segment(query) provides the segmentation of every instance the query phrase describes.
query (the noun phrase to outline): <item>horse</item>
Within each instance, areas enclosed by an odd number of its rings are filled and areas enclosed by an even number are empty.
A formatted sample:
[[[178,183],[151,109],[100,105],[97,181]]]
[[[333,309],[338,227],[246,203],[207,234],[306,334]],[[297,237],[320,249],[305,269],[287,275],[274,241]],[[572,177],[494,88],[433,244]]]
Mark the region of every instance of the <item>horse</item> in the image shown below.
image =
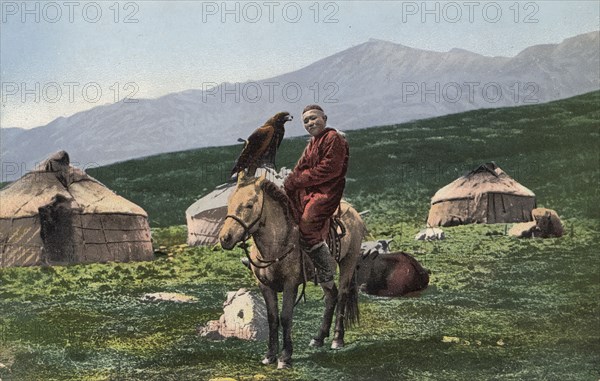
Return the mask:
[[[416,296],[428,286],[429,282],[429,273],[414,257],[401,251],[381,254],[377,251],[367,252],[360,261],[357,271],[357,277],[360,290],[370,295],[394,297],[395,296]]]
[[[247,176],[242,170],[239,174],[236,188],[228,201],[228,214],[219,235],[221,246],[230,251],[238,242],[243,244],[252,236],[254,244],[250,253],[245,249],[266,304],[269,329],[268,349],[262,363],[266,365],[275,363],[279,348],[279,328],[280,322],[283,332],[283,349],[278,361],[278,369],[291,368],[293,347],[291,334],[293,314],[299,286],[307,281],[305,264],[311,263],[309,257],[300,248],[298,227],[294,220],[288,198],[284,191],[264,176],[258,178]],[[340,206],[341,221],[345,227],[347,233],[340,239],[339,252],[339,293],[336,285],[331,288],[323,288],[325,296],[325,307],[320,329],[310,342],[311,347],[321,347],[329,336],[334,312],[336,316],[334,335],[331,345],[332,350],[344,347],[345,327],[358,323],[358,288],[356,280],[356,267],[360,252],[361,242],[366,231],[364,223],[356,210],[343,200]],[[283,292],[281,315],[278,310],[278,292]]]

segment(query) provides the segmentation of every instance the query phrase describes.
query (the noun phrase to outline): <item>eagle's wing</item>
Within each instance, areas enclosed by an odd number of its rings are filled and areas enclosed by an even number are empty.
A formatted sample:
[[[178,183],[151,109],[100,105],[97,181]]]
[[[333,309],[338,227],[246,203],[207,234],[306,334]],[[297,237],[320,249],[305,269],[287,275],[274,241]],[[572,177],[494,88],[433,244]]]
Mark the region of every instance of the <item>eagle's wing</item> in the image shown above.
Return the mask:
[[[276,125],[274,129],[274,133],[272,139],[263,156],[261,160],[262,164],[273,168],[277,168],[275,163],[277,152],[280,146],[284,136],[285,132],[283,125]]]
[[[280,132],[279,130],[275,137],[277,139],[276,143],[276,147],[279,148],[284,137],[285,131],[282,127]]]
[[[268,147],[271,140],[273,138],[274,130],[273,126],[268,125],[264,125],[253,132],[249,137],[245,146],[237,160],[235,165],[231,173],[232,175],[248,167],[260,159]]]

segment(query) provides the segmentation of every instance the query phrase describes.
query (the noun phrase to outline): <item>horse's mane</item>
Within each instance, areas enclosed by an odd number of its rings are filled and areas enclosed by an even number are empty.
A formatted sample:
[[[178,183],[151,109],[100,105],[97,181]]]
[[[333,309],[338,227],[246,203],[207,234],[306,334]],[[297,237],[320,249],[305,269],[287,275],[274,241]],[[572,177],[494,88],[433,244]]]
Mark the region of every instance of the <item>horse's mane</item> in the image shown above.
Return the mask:
[[[271,181],[265,179],[261,184],[261,189],[268,195],[276,201],[281,206],[288,221],[293,221],[294,219],[292,218],[293,214],[291,208],[291,204],[289,199],[287,195],[281,188]]]

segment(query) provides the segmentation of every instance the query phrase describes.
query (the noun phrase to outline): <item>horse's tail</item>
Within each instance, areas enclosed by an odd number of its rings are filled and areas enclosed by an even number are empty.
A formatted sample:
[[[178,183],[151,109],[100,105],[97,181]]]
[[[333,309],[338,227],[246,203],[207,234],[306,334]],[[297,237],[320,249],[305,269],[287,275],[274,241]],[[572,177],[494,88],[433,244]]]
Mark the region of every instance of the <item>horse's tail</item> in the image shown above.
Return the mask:
[[[359,316],[358,291],[357,272],[355,268],[352,278],[344,307],[344,325],[347,327],[351,327],[359,324]]]

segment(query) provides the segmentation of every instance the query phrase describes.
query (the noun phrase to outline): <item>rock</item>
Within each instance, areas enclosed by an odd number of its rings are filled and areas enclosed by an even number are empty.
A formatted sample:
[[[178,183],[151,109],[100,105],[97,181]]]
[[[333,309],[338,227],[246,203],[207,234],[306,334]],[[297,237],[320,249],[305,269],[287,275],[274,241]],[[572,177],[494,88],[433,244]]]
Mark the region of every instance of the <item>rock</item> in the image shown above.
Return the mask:
[[[442,229],[429,227],[425,229],[416,234],[415,239],[416,240],[424,240],[428,241],[435,240],[441,240],[445,239],[445,234]]]
[[[169,301],[179,303],[188,303],[195,302],[196,298],[182,294],[178,293],[159,292],[157,293],[149,293],[145,294],[140,298],[142,301],[151,302]]]
[[[459,344],[465,346],[470,346],[472,343],[468,340],[457,337],[451,336],[443,336],[442,338],[442,342],[447,343]],[[480,341],[478,341],[474,342],[478,345],[482,345]]]
[[[208,322],[205,326],[197,326],[197,332],[200,336],[205,337],[211,340],[221,340],[226,338],[219,332],[220,326],[220,322],[217,320],[213,320]]]
[[[460,339],[458,337],[448,336],[443,336],[442,341],[442,342],[447,343],[460,343]]]
[[[217,340],[232,337],[248,340],[266,340],[268,337],[268,328],[266,307],[263,299],[246,289],[242,288],[234,292],[228,292],[223,307],[223,313],[218,321],[209,321],[206,326],[198,327],[198,334],[204,337]]]

